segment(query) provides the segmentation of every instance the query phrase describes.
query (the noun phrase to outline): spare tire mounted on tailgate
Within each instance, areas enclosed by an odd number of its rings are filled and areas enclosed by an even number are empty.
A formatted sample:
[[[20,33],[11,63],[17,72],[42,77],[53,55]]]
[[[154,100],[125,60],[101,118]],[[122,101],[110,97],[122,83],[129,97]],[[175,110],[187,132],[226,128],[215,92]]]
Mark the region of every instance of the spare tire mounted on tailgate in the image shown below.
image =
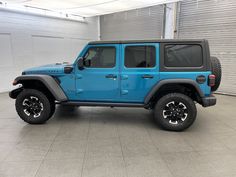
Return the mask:
[[[211,88],[212,91],[216,91],[218,88],[220,84],[221,80],[221,75],[222,71],[221,70],[221,65],[219,59],[216,57],[211,57],[211,70],[213,75],[214,73],[215,77],[215,85],[212,87]]]

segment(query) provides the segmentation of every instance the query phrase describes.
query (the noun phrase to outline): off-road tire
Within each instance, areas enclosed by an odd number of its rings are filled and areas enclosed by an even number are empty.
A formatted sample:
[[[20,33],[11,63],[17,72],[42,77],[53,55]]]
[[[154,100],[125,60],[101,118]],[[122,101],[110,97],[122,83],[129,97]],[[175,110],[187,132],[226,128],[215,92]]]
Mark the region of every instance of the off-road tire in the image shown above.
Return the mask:
[[[51,111],[49,117],[49,119],[52,117],[55,112],[56,108],[55,101],[53,100],[50,101]]]
[[[162,128],[166,130],[175,131],[182,131],[188,128],[192,125],[196,118],[197,112],[195,104],[191,98],[183,94],[179,93],[171,93],[166,95],[165,95],[158,100],[155,106],[154,111],[154,119],[158,125]],[[181,118],[177,124],[173,124],[174,120],[172,123],[172,116],[167,116],[165,115],[168,109],[169,109],[173,110],[166,105],[171,106],[172,102],[181,104],[177,106],[176,105],[178,112],[179,110],[183,111],[180,113],[184,114],[185,118],[183,122]],[[175,111],[174,119],[180,119],[175,117],[177,113],[179,117],[180,112],[176,113],[177,111]],[[170,110],[170,114],[174,114]],[[186,113],[188,114],[186,116],[185,112]],[[170,119],[168,118],[171,117]]]
[[[212,88],[211,86],[211,91],[215,91],[217,90],[219,86],[221,81],[221,77],[222,73],[221,66],[219,59],[216,57],[211,57],[211,70],[213,75],[214,73],[215,77],[215,84]]]
[[[53,107],[51,104],[51,103],[44,93],[34,89],[25,89],[17,96],[15,104],[16,110],[21,119],[30,124],[41,124],[46,122],[51,116],[53,111]],[[32,106],[28,106],[32,101],[33,98],[35,101],[34,102],[40,102],[41,107],[43,107],[43,109],[40,109],[41,112],[37,114],[37,117],[33,117],[35,116],[34,113],[28,113],[32,111],[27,111],[28,109],[30,110]],[[30,99],[31,99],[27,104],[25,103],[25,102]],[[25,109],[25,106],[27,105],[27,109]],[[24,107],[23,105],[24,103]]]

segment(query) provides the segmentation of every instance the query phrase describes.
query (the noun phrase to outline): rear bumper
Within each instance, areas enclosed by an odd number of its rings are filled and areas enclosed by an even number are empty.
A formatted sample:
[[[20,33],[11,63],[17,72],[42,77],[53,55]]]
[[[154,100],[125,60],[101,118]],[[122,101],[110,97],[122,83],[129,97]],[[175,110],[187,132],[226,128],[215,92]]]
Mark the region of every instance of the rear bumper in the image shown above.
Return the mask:
[[[216,103],[216,97],[212,95],[210,95],[210,96],[202,98],[202,106],[205,107],[214,106]]]

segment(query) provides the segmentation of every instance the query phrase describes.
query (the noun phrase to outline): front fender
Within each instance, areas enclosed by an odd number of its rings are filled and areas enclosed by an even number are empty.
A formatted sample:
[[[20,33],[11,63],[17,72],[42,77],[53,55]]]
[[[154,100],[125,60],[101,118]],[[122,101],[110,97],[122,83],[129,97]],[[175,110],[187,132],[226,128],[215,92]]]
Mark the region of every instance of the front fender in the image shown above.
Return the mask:
[[[57,81],[52,77],[48,75],[24,75],[17,77],[14,81],[14,85],[21,84],[23,84],[25,80],[26,81],[39,81],[49,90],[56,100],[61,102],[62,101],[67,101],[68,99],[64,92]],[[13,90],[13,91],[9,93],[12,95],[14,95],[13,92],[17,92]],[[34,89],[38,89],[36,88],[35,88],[32,86]]]
[[[23,92],[23,87],[19,87],[19,88],[13,90],[9,92],[9,97],[13,99],[17,99],[16,98],[19,94],[22,90]]]

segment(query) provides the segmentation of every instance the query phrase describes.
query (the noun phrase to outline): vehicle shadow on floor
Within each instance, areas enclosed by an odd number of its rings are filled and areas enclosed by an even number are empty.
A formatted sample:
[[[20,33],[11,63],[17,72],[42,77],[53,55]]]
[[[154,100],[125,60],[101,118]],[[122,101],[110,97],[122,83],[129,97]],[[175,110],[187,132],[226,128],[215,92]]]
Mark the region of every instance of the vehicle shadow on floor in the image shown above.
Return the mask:
[[[58,107],[57,105],[56,111],[53,117],[51,118],[50,123],[63,122],[73,122],[88,121],[95,123],[123,124],[130,124],[134,125],[141,124],[147,124],[152,126],[154,125],[153,116],[153,112],[150,110],[141,109],[133,108],[125,108],[95,107],[67,107],[59,105]]]

